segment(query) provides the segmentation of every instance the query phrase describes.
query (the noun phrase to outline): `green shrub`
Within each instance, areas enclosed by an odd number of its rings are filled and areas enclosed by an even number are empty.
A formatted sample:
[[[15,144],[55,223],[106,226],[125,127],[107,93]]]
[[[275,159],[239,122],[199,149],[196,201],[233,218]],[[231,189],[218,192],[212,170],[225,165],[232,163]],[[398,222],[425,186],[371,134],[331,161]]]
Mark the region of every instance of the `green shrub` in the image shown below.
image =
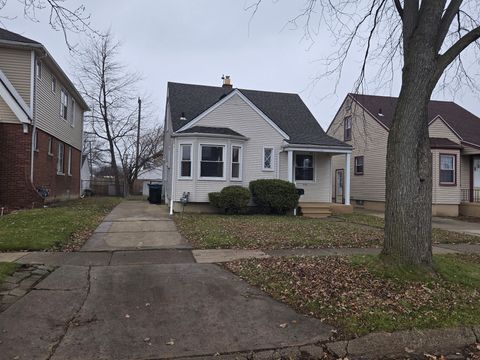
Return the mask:
[[[221,193],[219,192],[213,192],[208,194],[210,204],[215,207],[218,208],[222,208],[221,199]]]
[[[221,192],[209,193],[209,198],[211,205],[221,209],[228,214],[245,214],[248,209],[248,204],[250,200],[250,194],[249,190],[241,186],[229,186],[222,189]]]
[[[253,200],[255,203],[263,212],[280,214],[284,214],[292,210],[298,206],[299,195],[297,194],[295,186],[293,183],[287,181],[276,179],[261,179],[250,182],[249,187],[252,194]]]

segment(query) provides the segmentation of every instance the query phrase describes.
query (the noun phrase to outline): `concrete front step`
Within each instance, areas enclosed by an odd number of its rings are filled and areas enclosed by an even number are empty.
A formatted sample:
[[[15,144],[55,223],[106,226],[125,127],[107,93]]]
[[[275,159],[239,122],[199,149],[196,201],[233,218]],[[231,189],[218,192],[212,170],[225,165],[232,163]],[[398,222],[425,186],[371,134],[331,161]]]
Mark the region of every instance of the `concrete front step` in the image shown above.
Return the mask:
[[[300,203],[299,206],[301,209],[302,213],[305,217],[314,218],[323,218],[331,216],[331,208],[330,204],[326,203],[318,203],[306,202],[304,203]]]

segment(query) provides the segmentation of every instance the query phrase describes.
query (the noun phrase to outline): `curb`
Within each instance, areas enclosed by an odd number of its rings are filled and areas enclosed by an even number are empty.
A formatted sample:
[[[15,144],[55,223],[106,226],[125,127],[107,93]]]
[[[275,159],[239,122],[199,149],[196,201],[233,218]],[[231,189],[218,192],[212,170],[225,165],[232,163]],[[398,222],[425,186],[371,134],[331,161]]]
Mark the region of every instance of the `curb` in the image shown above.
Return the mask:
[[[480,341],[480,326],[473,327],[463,327],[447,329],[417,330],[410,330],[391,333],[382,332],[378,333],[372,333],[356,339],[325,344],[327,351],[338,358],[361,359],[384,358],[397,358],[423,355],[426,353],[437,355],[451,355],[461,351],[466,347],[476,343]]]

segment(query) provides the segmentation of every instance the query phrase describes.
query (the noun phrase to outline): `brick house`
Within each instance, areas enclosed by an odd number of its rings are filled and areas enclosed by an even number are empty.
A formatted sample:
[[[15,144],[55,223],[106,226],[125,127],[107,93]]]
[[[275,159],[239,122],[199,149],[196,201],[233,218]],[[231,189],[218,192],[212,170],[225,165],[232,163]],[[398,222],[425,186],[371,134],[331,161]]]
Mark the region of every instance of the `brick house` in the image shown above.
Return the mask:
[[[6,30],[0,28],[0,206],[9,210],[42,205],[42,203],[77,197],[80,193],[80,174],[83,128],[83,113],[88,110],[88,106],[67,76],[42,44]]]

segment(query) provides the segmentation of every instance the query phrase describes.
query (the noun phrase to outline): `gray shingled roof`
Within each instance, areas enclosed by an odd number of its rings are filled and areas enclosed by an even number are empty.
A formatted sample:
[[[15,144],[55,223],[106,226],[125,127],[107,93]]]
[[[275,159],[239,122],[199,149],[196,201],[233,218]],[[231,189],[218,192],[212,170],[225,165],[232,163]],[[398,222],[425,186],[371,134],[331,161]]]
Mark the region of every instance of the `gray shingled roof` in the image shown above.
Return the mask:
[[[445,149],[461,149],[464,147],[463,146],[450,140],[451,139],[443,138],[439,138],[431,137],[430,140],[430,147],[432,148]]]
[[[350,149],[350,145],[344,143],[327,135],[318,123],[315,118],[301,99],[298,94],[284,93],[239,89],[238,90],[290,137],[289,142],[293,144],[304,144],[324,146],[337,146]],[[177,131],[231,92],[233,89],[218,87],[168,82],[168,93],[173,130]],[[181,120],[182,114],[187,120]]]
[[[241,134],[229,128],[221,127],[216,127],[198,126],[194,126],[192,127],[187,129],[177,133],[180,133],[178,134],[189,133],[211,134],[213,134],[228,135],[242,137],[246,137]]]
[[[0,40],[7,41],[24,43],[29,44],[34,44],[39,45],[41,44],[33,40],[20,35],[21,34],[14,33],[5,29],[1,28],[0,29]]]
[[[480,145],[480,118],[454,102],[446,101],[431,100],[428,105],[428,111],[427,118],[428,122],[432,121],[435,117],[440,116],[464,141],[478,145]],[[376,119],[388,128],[392,125],[395,108],[398,98],[394,97],[366,95],[360,94],[348,94],[370,112]],[[378,115],[380,108],[383,116]]]

